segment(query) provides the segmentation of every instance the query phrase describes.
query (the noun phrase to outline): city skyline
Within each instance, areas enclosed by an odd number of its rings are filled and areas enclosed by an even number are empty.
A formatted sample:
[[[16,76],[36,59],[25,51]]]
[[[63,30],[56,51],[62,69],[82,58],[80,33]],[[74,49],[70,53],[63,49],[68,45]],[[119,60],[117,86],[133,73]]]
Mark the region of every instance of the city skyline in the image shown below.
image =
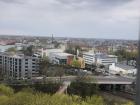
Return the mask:
[[[48,1],[42,0],[39,1],[35,0],[24,0],[26,1],[18,0],[0,0],[0,14],[1,12],[0,21],[0,34],[3,35],[23,35],[48,36],[54,33],[55,37],[73,37],[90,38],[94,38],[117,39],[134,39],[132,40],[138,39],[138,29],[139,5],[139,0],[115,0],[117,1],[109,0],[70,0],[72,1],[64,0],[46,0]]]

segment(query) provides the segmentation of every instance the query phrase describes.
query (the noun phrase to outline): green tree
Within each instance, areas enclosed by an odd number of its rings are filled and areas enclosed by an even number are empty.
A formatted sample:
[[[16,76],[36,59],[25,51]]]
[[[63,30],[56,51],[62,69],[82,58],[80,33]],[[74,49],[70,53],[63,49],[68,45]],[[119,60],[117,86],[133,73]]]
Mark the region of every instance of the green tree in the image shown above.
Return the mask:
[[[126,103],[121,105],[134,105],[134,103],[130,102]]]
[[[75,89],[71,91],[72,95],[58,94],[46,94],[44,91],[43,93],[37,90],[36,91],[32,91],[32,89],[24,89],[18,92],[14,93],[12,88],[9,87],[4,85],[0,85],[0,105],[134,105],[134,103],[130,102],[126,101],[128,102],[116,103],[106,103],[106,100],[104,100],[104,97],[98,95],[94,92],[95,90],[93,84],[81,83],[72,83],[71,89]],[[52,90],[52,85],[46,84],[48,85],[41,84],[43,85],[37,85],[40,86],[36,88],[40,88],[38,89],[43,90],[50,86],[48,90],[46,91],[51,91],[56,90],[53,88]],[[78,95],[83,95],[84,97],[82,98],[79,96]],[[8,92],[6,91],[5,93],[5,90],[8,90]],[[53,87],[55,87],[54,84]],[[78,94],[76,95],[73,94]],[[12,95],[11,93],[12,91]],[[8,94],[10,93],[10,95]],[[111,98],[110,96],[109,98]],[[119,101],[118,99],[117,101]],[[9,91],[10,89],[10,92]]]
[[[103,103],[105,103],[103,98],[100,96],[95,95],[91,97],[87,97],[87,99],[86,97],[87,103],[97,105],[106,105]]]
[[[3,95],[9,96],[13,95],[14,91],[13,89],[3,84],[0,84],[0,94]]]
[[[68,94],[72,95],[72,94],[80,96],[83,98],[85,98],[89,96],[92,97],[92,96],[97,94],[98,90],[98,86],[96,84],[83,82],[73,82],[69,85],[71,86],[68,86],[67,93],[68,91]]]
[[[114,54],[118,56],[118,60],[120,61],[125,60],[129,61],[130,60],[136,60],[137,56],[138,56],[138,52],[137,51],[135,52],[129,52],[123,49],[121,50],[119,50],[114,53]],[[128,63],[128,62],[127,61],[127,63]]]
[[[51,64],[48,58],[47,57],[43,57],[45,58],[41,59],[39,66],[40,64],[40,68],[39,73],[42,75],[46,75],[47,77],[47,73],[49,69],[49,68],[51,65]]]
[[[102,69],[106,67],[104,65],[100,65],[100,66],[98,67]]]
[[[78,60],[74,59],[73,58],[72,64],[71,62],[72,67],[79,68],[81,67],[80,62]]]
[[[60,83],[62,78],[62,77],[65,73],[65,71],[62,65],[60,66],[57,65],[55,69],[56,69],[55,76],[59,76],[60,78]]]
[[[23,53],[27,56],[32,56],[34,53],[34,47],[35,46],[31,45],[27,47],[23,47],[22,52],[23,50]]]
[[[90,77],[91,76],[85,75],[79,75],[81,76],[77,76],[76,79],[77,82],[85,82],[86,83],[95,82],[95,79]]]
[[[10,47],[12,48],[9,48],[5,51],[8,52],[17,52],[17,49],[14,47]]]

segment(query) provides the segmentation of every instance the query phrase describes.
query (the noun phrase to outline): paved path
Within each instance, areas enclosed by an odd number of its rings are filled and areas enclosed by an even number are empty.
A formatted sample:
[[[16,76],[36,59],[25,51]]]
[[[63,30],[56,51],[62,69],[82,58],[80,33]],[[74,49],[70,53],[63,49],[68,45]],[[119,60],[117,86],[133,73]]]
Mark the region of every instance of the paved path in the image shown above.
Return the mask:
[[[63,84],[56,93],[59,94],[65,93],[64,92],[68,89],[66,88],[70,85],[70,81],[66,81],[64,82],[63,83]]]

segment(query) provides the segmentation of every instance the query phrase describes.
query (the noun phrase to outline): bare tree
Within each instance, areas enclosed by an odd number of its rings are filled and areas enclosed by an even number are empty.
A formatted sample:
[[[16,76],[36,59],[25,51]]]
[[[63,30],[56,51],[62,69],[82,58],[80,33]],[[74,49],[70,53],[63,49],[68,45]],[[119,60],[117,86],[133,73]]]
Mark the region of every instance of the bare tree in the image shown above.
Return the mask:
[[[62,78],[62,77],[65,73],[63,66],[57,66],[56,69],[56,76],[59,76],[60,78],[60,83]]]

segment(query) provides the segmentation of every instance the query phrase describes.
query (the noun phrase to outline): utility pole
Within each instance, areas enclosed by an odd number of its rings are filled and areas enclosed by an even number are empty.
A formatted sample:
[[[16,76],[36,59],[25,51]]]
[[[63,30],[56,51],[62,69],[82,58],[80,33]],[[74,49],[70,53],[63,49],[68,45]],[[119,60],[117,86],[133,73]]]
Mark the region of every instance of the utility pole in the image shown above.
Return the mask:
[[[140,105],[140,19],[139,21],[139,35],[138,48],[138,53],[137,66],[137,72],[136,85],[136,94],[135,101],[136,105]]]

